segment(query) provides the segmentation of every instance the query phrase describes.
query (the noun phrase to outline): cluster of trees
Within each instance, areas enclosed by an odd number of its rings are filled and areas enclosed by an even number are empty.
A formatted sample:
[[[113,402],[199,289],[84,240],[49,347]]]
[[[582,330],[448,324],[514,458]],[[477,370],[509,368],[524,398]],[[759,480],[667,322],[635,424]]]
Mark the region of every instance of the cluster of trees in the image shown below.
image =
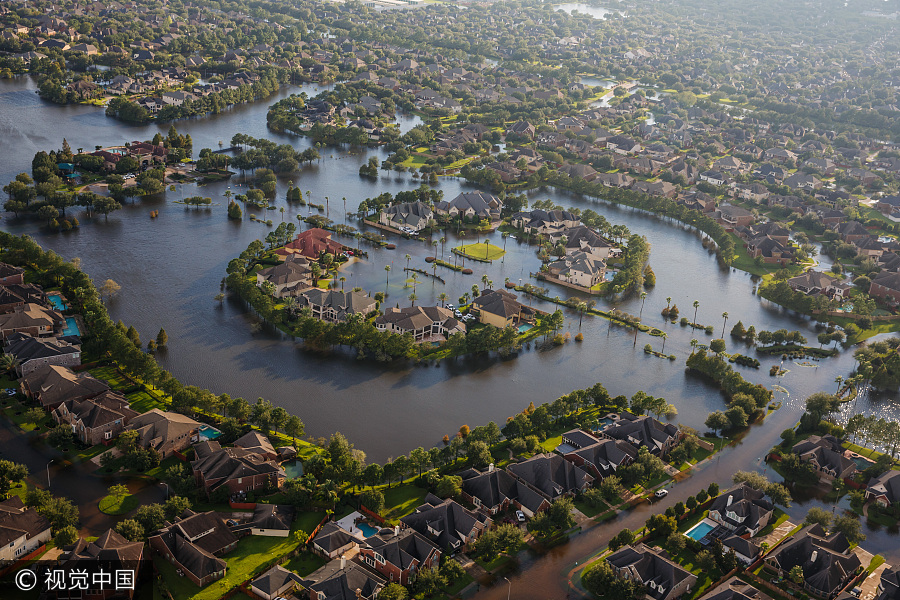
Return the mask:
[[[231,162],[231,166],[243,172],[250,170],[263,169],[271,169],[278,173],[292,173],[297,171],[301,163],[309,163],[320,158],[319,152],[314,148],[309,148],[298,152],[289,144],[279,144],[264,138],[254,138],[245,134],[238,133],[231,138],[231,145],[243,148],[242,152],[236,155]]]
[[[384,208],[388,207],[395,204],[421,202],[432,206],[443,199],[443,191],[422,184],[416,190],[407,190],[398,192],[395,196],[388,192],[383,193],[373,198],[367,198],[360,202],[358,209],[358,213],[367,216],[370,211],[377,212]]]
[[[783,484],[770,482],[765,476],[756,471],[738,471],[733,475],[732,479],[735,484],[744,483],[752,488],[765,493],[771,499],[773,503],[786,507],[790,507],[792,498],[789,491]]]
[[[749,417],[765,408],[772,397],[772,391],[759,384],[753,384],[746,380],[727,362],[718,356],[710,355],[704,350],[691,353],[686,362],[687,367],[711,379],[725,392],[730,407],[724,414],[719,411],[711,413],[706,425],[714,430],[745,426]],[[727,418],[727,423],[721,417]]]
[[[858,362],[856,372],[864,377],[867,382],[881,389],[896,389],[900,384],[900,355],[897,351],[900,346],[900,338],[891,338],[871,343],[855,351],[853,356]]]
[[[836,533],[843,533],[851,544],[857,544],[865,540],[866,536],[862,534],[860,521],[858,517],[854,515],[846,513],[835,515],[824,509],[817,507],[811,507],[807,514],[803,526],[816,524],[820,525],[827,531],[829,535]]]

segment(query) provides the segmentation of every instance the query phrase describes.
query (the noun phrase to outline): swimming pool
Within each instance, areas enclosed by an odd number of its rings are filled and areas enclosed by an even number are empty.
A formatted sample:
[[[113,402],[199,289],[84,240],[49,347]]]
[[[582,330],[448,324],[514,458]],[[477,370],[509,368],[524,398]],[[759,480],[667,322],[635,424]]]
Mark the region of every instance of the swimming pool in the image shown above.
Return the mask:
[[[47,297],[52,306],[57,310],[62,311],[68,310],[69,306],[64,303],[61,296],[57,293],[52,293],[47,295]]]
[[[685,533],[685,535],[695,540],[699,541],[715,528],[715,524],[706,519],[703,520]]]
[[[65,317],[66,327],[63,329],[62,334],[64,336],[80,336],[80,331],[78,327],[77,323],[74,317]]]
[[[378,530],[370,525],[364,522],[360,522],[355,525],[362,533],[365,538],[367,538],[378,533]]]
[[[221,436],[222,432],[217,429],[207,425],[201,425],[199,429],[199,434],[204,437],[208,440],[214,440]]]
[[[523,333],[531,329],[533,326],[529,324],[523,324],[518,327],[518,331],[519,333]]]
[[[298,460],[293,460],[282,464],[283,469],[288,478],[298,478],[302,476],[304,472],[302,462]]]

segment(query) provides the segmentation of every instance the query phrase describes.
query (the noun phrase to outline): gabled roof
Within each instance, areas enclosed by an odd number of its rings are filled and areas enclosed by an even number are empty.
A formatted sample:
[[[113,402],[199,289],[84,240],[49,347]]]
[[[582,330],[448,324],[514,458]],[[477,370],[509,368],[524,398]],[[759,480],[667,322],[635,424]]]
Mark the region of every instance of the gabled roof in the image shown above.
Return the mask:
[[[767,500],[763,492],[756,490],[745,483],[741,483],[718,496],[709,507],[709,511],[717,511],[725,522],[737,528],[743,526],[753,530],[757,529],[761,521],[766,519],[774,510],[774,506],[771,501]],[[730,517],[729,513],[733,514],[735,518]]]
[[[373,598],[382,587],[386,584],[385,580],[357,564],[348,561],[342,565],[342,560],[333,560],[302,581],[302,585],[318,595],[324,600],[357,600],[361,598],[367,600]]]
[[[436,497],[428,496],[425,504],[418,507],[414,513],[401,518],[401,522],[408,527],[434,540],[439,547],[445,548],[450,547],[454,548],[463,544],[467,538],[471,537],[479,524],[484,522],[484,517],[466,509],[452,499],[441,500]],[[433,533],[429,528],[439,533]]]
[[[359,540],[342,528],[335,522],[330,521],[323,525],[313,540],[313,543],[323,549],[325,552],[330,553],[351,543],[358,543]]]
[[[195,473],[201,473],[210,491],[214,490],[228,482],[236,479],[258,475],[272,475],[285,477],[285,473],[279,465],[265,455],[252,450],[239,447],[221,448],[217,442],[212,441],[203,443],[207,446],[201,454],[201,449],[204,445],[197,445],[197,460],[193,461],[191,465]]]
[[[33,538],[50,529],[51,525],[49,521],[31,508],[25,506],[20,496],[13,496],[8,499],[0,502],[0,546],[5,546],[11,544],[23,536]]]
[[[666,597],[672,589],[686,579],[692,578],[696,582],[696,577],[672,561],[642,544],[635,546],[625,546],[606,558],[607,562],[615,568],[627,570],[630,577],[644,585],[648,596],[658,600]]]
[[[900,471],[888,470],[888,471],[870,481],[865,492],[873,494],[885,496],[890,503],[900,502]]]
[[[385,529],[379,534],[370,536],[365,542],[365,546],[384,558],[386,562],[396,566],[401,570],[406,570],[413,566],[420,565],[433,555],[440,552],[440,548],[413,529],[406,529],[395,535],[394,529]]]
[[[290,582],[294,582],[298,583],[302,581],[300,576],[284,568],[279,565],[275,565],[250,583],[253,587],[269,595],[273,595],[279,592]]]
[[[566,494],[575,492],[582,489],[595,479],[592,475],[568,461],[558,454],[539,454],[523,462],[509,465],[508,470],[514,475],[520,478],[540,491],[552,500]]]
[[[200,424],[196,421],[182,414],[171,412],[166,412],[156,408],[140,415],[132,420],[128,428],[138,431],[140,436],[139,443],[142,447],[162,450],[167,443],[171,443],[192,431],[199,428]]]
[[[623,411],[620,415],[620,420],[607,426],[602,433],[609,438],[625,441],[637,447],[646,446],[651,453],[658,453],[670,439],[678,435],[678,429],[674,425],[664,424],[649,416],[636,416]]]

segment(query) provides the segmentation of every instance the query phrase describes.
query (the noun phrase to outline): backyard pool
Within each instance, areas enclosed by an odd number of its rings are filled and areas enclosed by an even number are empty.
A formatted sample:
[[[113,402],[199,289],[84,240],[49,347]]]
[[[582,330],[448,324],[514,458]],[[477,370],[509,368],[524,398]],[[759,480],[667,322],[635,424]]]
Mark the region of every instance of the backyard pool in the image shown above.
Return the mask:
[[[356,528],[360,530],[365,538],[367,538],[378,533],[378,529],[375,528],[365,522],[360,522],[356,524]]]
[[[850,460],[856,464],[858,470],[862,471],[872,466],[874,462],[864,457],[857,455],[850,457]]]
[[[221,436],[222,432],[217,429],[205,424],[199,428],[199,435],[209,440],[214,440]]]
[[[705,519],[686,532],[685,535],[695,540],[699,541],[715,528],[716,524],[708,519]]]
[[[293,460],[282,464],[283,469],[288,478],[298,478],[302,476],[304,472],[302,462],[298,460]]]
[[[525,332],[531,329],[533,325],[527,324],[523,324],[518,327],[518,331],[520,334]]]
[[[62,334],[64,336],[80,336],[80,332],[76,321],[74,317],[65,317],[66,327],[63,329]]]
[[[64,303],[60,294],[56,293],[49,293],[47,297],[52,306],[57,310],[62,311],[68,310],[69,306]]]

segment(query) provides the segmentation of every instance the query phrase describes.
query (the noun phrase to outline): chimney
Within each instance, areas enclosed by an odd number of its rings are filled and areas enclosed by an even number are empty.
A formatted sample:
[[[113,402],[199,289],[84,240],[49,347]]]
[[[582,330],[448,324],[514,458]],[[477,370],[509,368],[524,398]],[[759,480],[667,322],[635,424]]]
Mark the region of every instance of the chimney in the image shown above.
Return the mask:
[[[399,536],[400,528],[399,526],[395,526],[394,529],[394,534],[395,536]]]
[[[363,597],[362,592],[360,588],[358,588],[355,590],[355,594],[356,598],[361,600]]]
[[[345,556],[341,556],[341,560],[340,565],[341,570],[345,569],[346,567],[346,558]]]
[[[730,495],[728,497],[726,506],[731,506],[731,505],[733,501],[733,497],[734,496]]]
[[[816,550],[814,550],[811,555],[810,559],[811,563],[815,563],[817,559],[818,551]]]
[[[493,472],[495,468],[495,467],[494,463],[490,463],[488,467],[488,472]]]

